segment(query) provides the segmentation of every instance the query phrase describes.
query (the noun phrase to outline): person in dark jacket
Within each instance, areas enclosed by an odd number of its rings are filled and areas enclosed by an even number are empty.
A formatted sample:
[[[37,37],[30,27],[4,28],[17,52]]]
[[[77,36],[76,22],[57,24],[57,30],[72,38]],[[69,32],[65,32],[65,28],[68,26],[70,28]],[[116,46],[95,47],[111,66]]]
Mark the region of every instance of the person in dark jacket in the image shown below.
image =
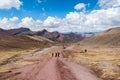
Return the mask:
[[[58,51],[58,57],[60,57],[60,53]]]
[[[57,57],[57,53],[55,53],[55,57]]]
[[[54,55],[54,53],[52,53],[52,58]]]

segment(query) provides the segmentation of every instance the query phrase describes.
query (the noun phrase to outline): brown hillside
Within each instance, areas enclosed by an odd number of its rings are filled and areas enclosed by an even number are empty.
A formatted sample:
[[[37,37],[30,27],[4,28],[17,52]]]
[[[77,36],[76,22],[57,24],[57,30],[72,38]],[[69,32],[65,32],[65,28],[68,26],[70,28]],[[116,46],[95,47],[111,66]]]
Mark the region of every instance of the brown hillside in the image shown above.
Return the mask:
[[[54,43],[52,42],[47,39],[40,37],[42,38],[36,38],[38,39],[34,38],[34,35],[32,38],[28,36],[14,36],[0,35],[0,50],[4,50],[15,49],[22,49],[37,48],[42,48],[50,46],[50,45]]]
[[[104,45],[114,45],[119,46],[120,44],[120,27],[116,27],[118,28],[112,28],[107,30],[103,32],[101,32],[90,37],[85,39],[82,41],[81,42],[81,43],[86,44],[90,44],[101,45],[99,44]]]

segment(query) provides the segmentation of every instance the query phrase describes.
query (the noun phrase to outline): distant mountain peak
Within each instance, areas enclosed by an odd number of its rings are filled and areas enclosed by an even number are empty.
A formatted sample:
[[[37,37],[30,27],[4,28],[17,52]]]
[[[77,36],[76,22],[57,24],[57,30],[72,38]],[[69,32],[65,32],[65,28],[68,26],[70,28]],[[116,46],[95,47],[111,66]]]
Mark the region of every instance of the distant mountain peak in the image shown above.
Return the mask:
[[[0,34],[5,35],[15,35],[25,32],[27,32],[32,31],[28,28],[26,28],[20,27],[22,28],[13,29],[5,30],[1,28],[0,29]]]
[[[42,32],[49,32],[45,29],[43,29]]]
[[[6,30],[1,29],[0,32],[0,34],[4,35],[2,34],[9,35],[13,35],[11,36],[15,35],[19,36],[20,35],[29,35],[34,36],[35,35],[44,37],[53,41],[66,42],[76,42],[81,40],[84,38],[80,35],[82,34],[70,33],[66,34],[57,32],[58,31],[50,32],[45,29],[42,29],[44,30],[34,32],[32,31],[28,28],[21,27],[21,28],[14,29]]]
[[[4,31],[4,29],[0,28],[0,31]]]

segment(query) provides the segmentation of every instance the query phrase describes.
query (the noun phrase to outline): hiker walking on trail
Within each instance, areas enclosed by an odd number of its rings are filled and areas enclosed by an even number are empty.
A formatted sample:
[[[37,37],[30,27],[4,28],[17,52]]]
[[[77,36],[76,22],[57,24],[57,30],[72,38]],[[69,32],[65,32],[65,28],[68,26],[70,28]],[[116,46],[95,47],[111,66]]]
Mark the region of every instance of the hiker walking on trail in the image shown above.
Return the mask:
[[[54,55],[54,53],[52,53],[52,58]]]
[[[60,53],[58,52],[54,53],[52,53],[52,57],[60,57]]]
[[[57,53],[55,53],[55,57],[57,57]]]
[[[58,51],[58,56],[59,58],[60,54]]]
[[[60,53],[58,51],[56,54],[55,52],[55,57],[60,57]]]

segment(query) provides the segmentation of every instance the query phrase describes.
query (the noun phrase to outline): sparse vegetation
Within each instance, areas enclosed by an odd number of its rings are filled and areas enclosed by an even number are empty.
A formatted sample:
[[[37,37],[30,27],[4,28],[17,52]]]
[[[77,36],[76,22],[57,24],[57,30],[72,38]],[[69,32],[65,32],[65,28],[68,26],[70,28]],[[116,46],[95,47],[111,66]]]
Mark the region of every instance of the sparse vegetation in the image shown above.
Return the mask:
[[[77,63],[86,65],[86,66],[94,71],[98,76],[104,80],[118,80],[120,79],[119,75],[120,77],[120,55],[119,51],[120,52],[119,48],[103,48],[99,47],[95,48],[89,48],[88,52],[86,54],[82,53],[80,53],[81,49],[81,46],[80,48],[79,46],[80,50],[76,50],[75,52],[75,48],[73,51],[64,51],[64,54],[66,58],[68,58],[69,61],[76,61]],[[77,47],[78,49],[78,46]]]
[[[28,49],[43,48],[48,47],[52,45],[54,43],[49,42],[51,41],[46,40],[43,38],[44,39],[40,38],[39,40],[34,39],[33,37],[33,39],[26,36],[0,36],[0,47],[1,51],[12,50],[10,49],[17,50],[24,50]]]
[[[106,31],[95,35],[82,41],[78,43],[71,43],[71,44],[65,43],[64,45],[67,44],[68,48],[67,46],[62,53],[64,58],[69,61],[74,61],[79,64],[82,64],[94,71],[94,72],[96,75],[104,80],[120,80],[120,41],[120,37],[119,30],[117,29],[111,29]],[[64,44],[62,42],[61,44],[39,36],[31,36],[27,35],[21,36],[9,36],[5,35],[5,36],[0,35],[0,50],[1,48],[0,55],[0,72],[3,72],[10,71],[6,68],[4,68],[4,65],[9,64],[14,64],[12,63],[22,66],[32,64],[35,62],[33,61],[21,61],[26,57],[30,57],[30,56],[34,57],[34,54],[32,53],[36,53],[45,48],[53,45],[54,44],[58,46],[63,45]],[[41,61],[42,63],[43,58],[47,59],[51,57],[51,54],[45,54],[39,59],[35,61]],[[55,50],[47,50],[50,51],[46,53],[48,53]],[[55,49],[57,49],[56,47]],[[59,51],[59,48],[58,49]],[[35,50],[36,49],[38,50]],[[44,53],[44,50],[43,51]]]
[[[91,45],[109,45],[116,46],[120,46],[120,28],[118,27],[119,28],[115,28],[102,32],[101,32],[92,36],[92,37],[87,38],[81,42],[82,44]]]

